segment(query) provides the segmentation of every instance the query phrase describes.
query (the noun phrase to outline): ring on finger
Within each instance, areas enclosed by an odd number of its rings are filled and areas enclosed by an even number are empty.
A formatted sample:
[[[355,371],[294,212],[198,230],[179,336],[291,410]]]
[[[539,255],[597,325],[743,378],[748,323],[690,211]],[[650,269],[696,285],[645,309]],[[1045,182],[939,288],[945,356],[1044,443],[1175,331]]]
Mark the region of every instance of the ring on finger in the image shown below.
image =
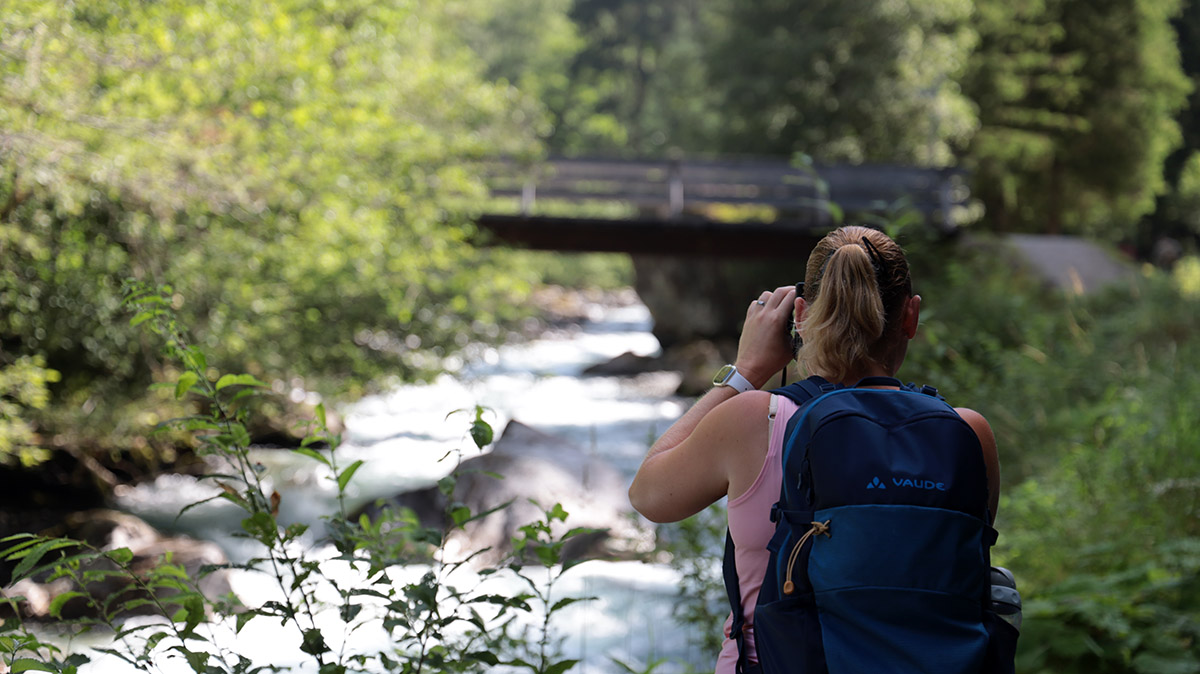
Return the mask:
[[[760,306],[765,306],[766,302],[762,300],[755,300],[756,304]]]

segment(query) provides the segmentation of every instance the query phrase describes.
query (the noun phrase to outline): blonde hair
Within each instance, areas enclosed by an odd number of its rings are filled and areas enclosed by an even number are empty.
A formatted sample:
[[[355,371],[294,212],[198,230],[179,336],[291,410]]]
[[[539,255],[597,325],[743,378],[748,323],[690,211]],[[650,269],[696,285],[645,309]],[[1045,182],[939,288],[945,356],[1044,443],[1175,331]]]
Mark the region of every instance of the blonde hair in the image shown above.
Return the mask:
[[[797,359],[810,374],[817,374],[833,382],[838,382],[862,370],[871,363],[887,366],[900,329],[900,314],[905,300],[911,296],[911,279],[903,250],[891,238],[879,231],[859,226],[847,226],[834,231],[821,240],[810,255],[805,276],[805,298],[808,305],[801,326],[805,341]]]

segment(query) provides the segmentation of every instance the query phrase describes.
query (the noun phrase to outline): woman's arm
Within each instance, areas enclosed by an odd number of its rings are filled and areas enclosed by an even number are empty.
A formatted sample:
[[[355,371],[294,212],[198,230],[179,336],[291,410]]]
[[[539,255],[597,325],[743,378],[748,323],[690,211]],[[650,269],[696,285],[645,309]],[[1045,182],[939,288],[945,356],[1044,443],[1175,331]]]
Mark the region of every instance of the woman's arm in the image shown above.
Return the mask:
[[[732,391],[714,389],[704,396],[689,412],[697,412],[690,420],[687,415],[673,426],[677,435],[688,434],[672,446],[663,445],[662,439],[653,446],[639,469],[629,490],[630,502],[639,513],[654,522],[672,522],[684,519],[702,510],[728,493],[731,473],[740,467],[735,462],[757,459],[753,470],[758,471],[767,445],[767,417],[770,394],[758,390],[733,396]],[[758,452],[748,451],[760,447]]]
[[[985,418],[977,412],[968,408],[955,408],[958,413],[974,430],[981,444],[987,475],[989,498],[988,506],[994,523],[997,516],[1000,487],[1000,469],[997,445],[993,432]]]
[[[630,501],[636,510],[654,522],[678,521],[698,512],[728,493],[731,472],[744,465],[745,447],[766,447],[766,419],[769,394],[755,391],[739,395],[727,386],[709,391],[682,417],[667,430],[650,449],[629,490]],[[783,368],[791,358],[788,345],[782,336],[782,327],[794,309],[795,288],[788,286],[761,295],[748,309],[735,366],[756,388],[764,385],[773,374]]]

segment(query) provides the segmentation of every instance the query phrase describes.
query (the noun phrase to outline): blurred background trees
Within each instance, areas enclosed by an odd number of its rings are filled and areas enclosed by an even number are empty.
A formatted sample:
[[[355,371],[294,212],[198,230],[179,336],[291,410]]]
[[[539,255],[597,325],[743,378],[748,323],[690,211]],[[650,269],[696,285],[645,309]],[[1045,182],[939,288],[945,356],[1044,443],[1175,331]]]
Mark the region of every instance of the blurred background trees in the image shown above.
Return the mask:
[[[1179,10],[1180,3],[1170,0],[1093,3],[1052,0],[1045,2],[983,2],[976,5],[980,43],[963,86],[979,110],[979,129],[967,151],[968,164],[975,170],[977,192],[987,205],[990,220],[1004,229],[1095,234],[1113,241],[1130,238],[1133,223],[1154,209],[1155,196],[1164,192],[1163,163],[1181,139],[1176,116],[1184,107],[1191,86],[1181,67],[1171,19]]]
[[[977,37],[970,27],[971,1],[878,2],[871,0],[828,0],[805,2],[774,1],[730,4],[723,17],[729,26],[708,56],[713,79],[722,93],[721,108],[726,115],[719,144],[727,151],[778,154],[802,152],[828,162],[896,162],[941,167],[955,163],[954,147],[964,145],[976,123],[976,115],[957,82]]]
[[[463,243],[472,229],[463,199],[478,199],[483,188],[471,166],[483,158],[536,152],[542,108],[512,85],[486,80],[483,65],[454,35],[450,12],[374,2],[166,3],[112,1],[77,3],[7,2],[3,13],[0,124],[0,256],[0,338],[6,358],[37,354],[64,376],[56,395],[79,409],[110,387],[139,387],[151,379],[141,341],[118,307],[120,281],[127,276],[174,281],[180,310],[214,354],[256,373],[324,378],[353,388],[385,373],[409,378],[436,370],[441,357],[477,337],[496,336],[499,322],[512,317],[531,280]]]

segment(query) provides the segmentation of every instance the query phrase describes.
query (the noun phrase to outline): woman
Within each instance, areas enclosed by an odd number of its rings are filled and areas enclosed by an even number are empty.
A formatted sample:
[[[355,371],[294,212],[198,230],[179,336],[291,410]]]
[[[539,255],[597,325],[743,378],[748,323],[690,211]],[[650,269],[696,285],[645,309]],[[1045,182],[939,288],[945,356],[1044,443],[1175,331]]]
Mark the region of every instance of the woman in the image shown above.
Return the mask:
[[[805,297],[798,297],[793,286],[763,292],[749,307],[734,367],[745,383],[733,376],[707,393],[651,447],[628,492],[634,508],[654,522],[673,522],[687,518],[723,497],[728,497],[729,529],[733,539],[745,624],[745,645],[750,663],[757,662],[754,649],[753,612],[768,559],[766,547],[774,530],[768,512],[779,496],[782,468],[779,457],[786,421],[796,407],[788,398],[757,390],[792,359],[791,346],[781,338],[783,324],[794,316],[803,345],[796,358],[803,369],[832,383],[852,386],[868,376],[892,377],[899,370],[918,325],[921,297],[912,293],[908,265],[901,248],[882,232],[862,227],[843,227],[822,238],[809,257],[805,278]],[[999,469],[995,440],[986,419],[968,408],[955,408],[980,439],[987,476],[989,511],[994,519],[998,503]],[[730,616],[716,674],[731,674],[737,670],[738,648],[730,634]]]

